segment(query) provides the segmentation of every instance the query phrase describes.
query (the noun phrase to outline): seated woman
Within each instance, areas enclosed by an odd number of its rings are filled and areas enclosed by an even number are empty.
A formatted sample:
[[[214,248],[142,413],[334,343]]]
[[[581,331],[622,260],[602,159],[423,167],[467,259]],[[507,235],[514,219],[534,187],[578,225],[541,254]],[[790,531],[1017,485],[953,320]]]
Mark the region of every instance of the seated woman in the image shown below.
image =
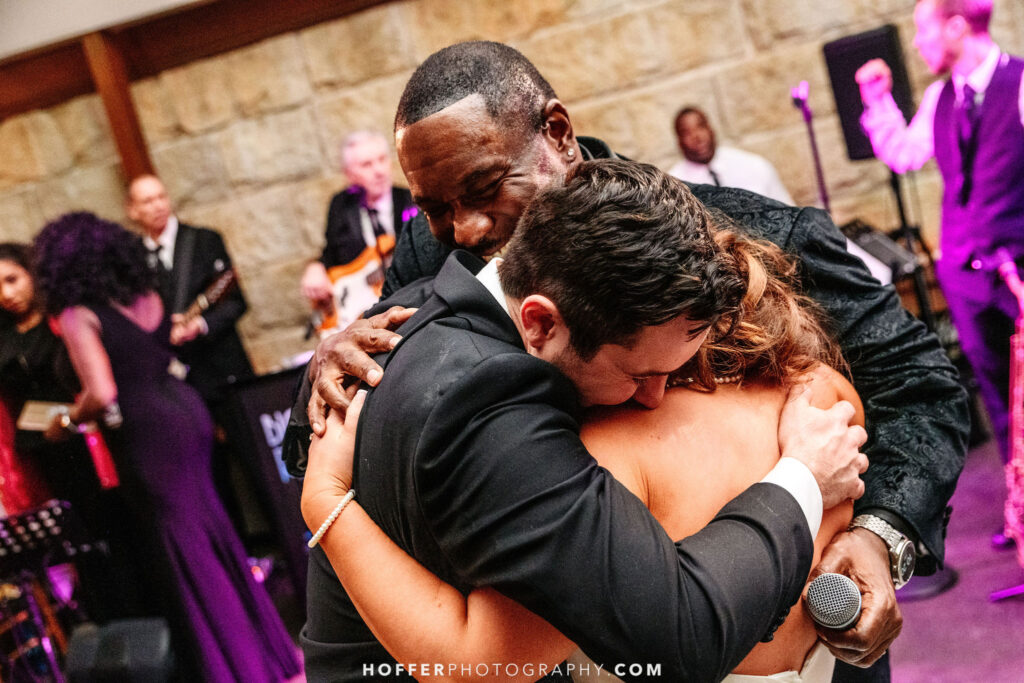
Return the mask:
[[[51,497],[70,503],[90,542],[103,541],[107,551],[81,554],[75,562],[80,582],[73,596],[91,620],[101,622],[143,614],[143,594],[135,589],[142,570],[131,547],[132,538],[122,532],[119,521],[124,515],[116,492],[103,489],[82,435],[71,435],[51,421],[50,429],[18,427],[19,416],[29,402],[71,404],[80,388],[64,346],[50,326],[32,268],[33,255],[29,244],[0,243],[0,435],[0,500],[7,514],[15,514],[41,505]],[[69,574],[51,574],[51,580],[64,584]]]
[[[722,229],[715,236],[721,247],[735,259],[749,282],[740,318],[732,330],[717,325],[696,357],[676,374],[661,406],[652,412],[631,406],[592,409],[581,436],[593,456],[647,505],[672,539],[681,539],[703,528],[726,502],[762,478],[780,458],[777,437],[779,417],[790,385],[806,382],[814,405],[825,408],[845,399],[857,406],[856,421],[863,426],[863,409],[851,384],[838,372],[845,367],[837,347],[825,332],[813,304],[792,289],[794,265],[777,247]],[[390,541],[353,501],[339,517],[345,529],[320,541],[352,600],[371,630],[397,661],[472,664],[480,662],[534,663],[531,669],[520,667],[524,680],[536,677],[538,663],[556,664],[574,648],[552,626],[492,589],[477,589],[466,597],[434,576]],[[795,608],[770,643],[760,643],[736,668],[729,678],[801,672],[785,680],[831,681],[834,658],[818,641],[808,614]],[[312,444],[303,495],[303,510],[308,522],[319,525],[350,481],[357,410],[350,409],[345,421],[332,414],[326,436]],[[826,511],[815,544],[815,564],[832,536],[848,527],[853,505],[848,502]],[[465,673],[457,667],[444,673],[457,676]]]

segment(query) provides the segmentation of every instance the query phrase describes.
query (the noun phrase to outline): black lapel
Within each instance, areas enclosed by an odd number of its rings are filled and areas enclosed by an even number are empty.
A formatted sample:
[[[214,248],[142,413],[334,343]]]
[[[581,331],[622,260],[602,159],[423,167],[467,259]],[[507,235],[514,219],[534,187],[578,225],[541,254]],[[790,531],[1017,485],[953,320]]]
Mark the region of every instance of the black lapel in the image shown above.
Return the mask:
[[[194,258],[196,237],[197,231],[191,227],[179,223],[179,229],[175,244],[174,256],[172,272],[173,286],[173,297],[170,307],[171,312],[175,313],[183,311],[188,304],[188,292]]]

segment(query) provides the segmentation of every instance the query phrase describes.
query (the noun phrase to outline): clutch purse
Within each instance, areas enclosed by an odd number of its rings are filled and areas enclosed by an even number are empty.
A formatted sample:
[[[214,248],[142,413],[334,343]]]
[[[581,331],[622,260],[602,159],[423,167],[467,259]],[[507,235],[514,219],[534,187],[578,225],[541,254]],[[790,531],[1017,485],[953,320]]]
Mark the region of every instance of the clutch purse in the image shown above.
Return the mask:
[[[103,436],[94,422],[79,424],[76,429],[84,438],[98,478],[103,489],[116,488],[120,483],[114,462]],[[71,408],[71,404],[57,402],[37,401],[30,400],[25,403],[17,422],[17,429],[29,431],[45,431],[52,422],[55,415],[65,413]],[[107,426],[113,428],[120,426],[122,420],[119,408],[116,402],[106,408],[102,419]]]
[[[25,402],[16,424],[18,429],[26,431],[45,431],[51,423],[54,416],[71,408],[71,404],[57,402],[29,400]]]

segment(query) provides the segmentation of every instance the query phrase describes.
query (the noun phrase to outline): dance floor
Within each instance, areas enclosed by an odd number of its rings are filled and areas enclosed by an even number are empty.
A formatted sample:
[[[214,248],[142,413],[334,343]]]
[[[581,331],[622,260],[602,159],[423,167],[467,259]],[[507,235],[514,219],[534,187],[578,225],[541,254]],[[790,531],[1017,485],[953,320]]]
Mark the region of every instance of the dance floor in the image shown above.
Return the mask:
[[[1024,683],[1024,594],[992,604],[988,598],[990,592],[1024,583],[1024,570],[1017,563],[1013,551],[992,549],[989,536],[1000,526],[1005,493],[1002,468],[994,441],[990,441],[971,450],[952,501],[953,511],[947,541],[947,562],[959,572],[959,581],[952,589],[929,599],[901,603],[905,628],[891,649],[893,683],[979,682],[990,683]]]

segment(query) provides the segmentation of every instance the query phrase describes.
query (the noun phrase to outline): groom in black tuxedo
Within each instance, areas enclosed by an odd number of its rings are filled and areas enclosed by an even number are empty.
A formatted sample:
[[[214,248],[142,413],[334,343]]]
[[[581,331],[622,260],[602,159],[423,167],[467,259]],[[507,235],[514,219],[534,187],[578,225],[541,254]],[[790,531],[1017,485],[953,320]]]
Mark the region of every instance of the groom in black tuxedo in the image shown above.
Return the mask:
[[[527,212],[504,260],[495,257],[487,264],[469,252],[455,251],[433,282],[433,294],[401,331],[404,338],[385,361],[384,379],[368,398],[360,423],[353,484],[368,514],[403,548],[461,591],[490,585],[539,614],[602,663],[644,662],[657,665],[667,680],[718,680],[762,638],[768,638],[799,596],[809,570],[821,509],[864,490],[858,476],[868,463],[856,450],[866,437],[862,429],[847,427],[849,403],[827,412],[828,426],[803,422],[804,412],[783,417],[782,435],[798,423],[802,440],[783,444],[784,464],[732,501],[702,532],[674,544],[640,502],[591,458],[578,438],[583,405],[616,405],[631,399],[651,408],[660,403],[668,375],[686,363],[704,341],[714,320],[735,317],[746,287],[736,265],[714,246],[707,212],[682,183],[650,166],[619,160],[599,160],[580,165],[566,184],[543,191]],[[319,547],[311,555],[308,614],[303,640],[309,681],[358,680],[370,667],[395,664],[354,613]],[[819,456],[825,443],[836,445],[835,458]],[[475,153],[493,153],[483,136]]]
[[[179,359],[189,367],[187,381],[197,389],[215,417],[227,396],[228,386],[235,381],[252,375],[253,371],[235,326],[248,307],[240,287],[232,286],[222,298],[196,317],[186,320],[180,315],[211,285],[233,267],[221,236],[213,230],[180,223],[174,214],[170,200],[162,181],[154,175],[143,175],[134,179],[129,186],[126,207],[127,215],[143,228],[145,244],[150,251],[151,266],[158,271],[160,292],[165,308],[172,316],[171,343],[178,348]]]

